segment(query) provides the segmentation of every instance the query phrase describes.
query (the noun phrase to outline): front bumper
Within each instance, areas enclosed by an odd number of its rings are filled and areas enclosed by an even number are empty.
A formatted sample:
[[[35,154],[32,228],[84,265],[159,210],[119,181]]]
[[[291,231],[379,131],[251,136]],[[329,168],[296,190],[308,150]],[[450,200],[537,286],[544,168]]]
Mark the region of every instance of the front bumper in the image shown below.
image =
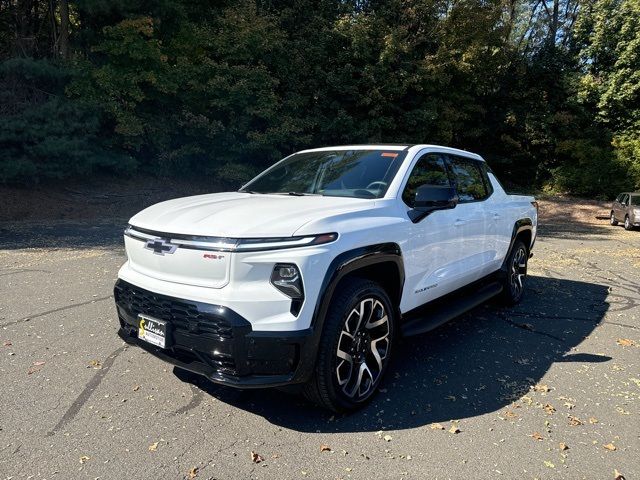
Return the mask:
[[[166,296],[146,290],[119,279],[113,289],[120,323],[119,336],[129,344],[136,345],[161,359],[188,371],[202,375],[215,382],[241,388],[255,388],[277,386],[303,382],[309,377],[313,363],[310,359],[314,344],[312,330],[285,332],[262,332],[252,331],[251,324],[231,309],[225,307]],[[138,338],[138,314],[144,314],[167,321],[167,348],[159,348]]]

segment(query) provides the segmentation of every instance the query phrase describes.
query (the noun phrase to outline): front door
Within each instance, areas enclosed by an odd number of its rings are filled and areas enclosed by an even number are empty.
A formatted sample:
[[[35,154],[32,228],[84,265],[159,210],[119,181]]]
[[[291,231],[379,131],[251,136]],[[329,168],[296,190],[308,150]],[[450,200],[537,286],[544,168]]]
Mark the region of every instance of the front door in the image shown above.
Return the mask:
[[[405,289],[402,297],[401,310],[408,311],[449,292],[453,289],[452,283],[465,252],[466,232],[468,226],[460,219],[461,215],[466,218],[467,213],[456,208],[435,211],[409,226],[408,236],[403,253],[405,260]],[[423,185],[444,186],[452,186],[450,175],[446,164],[447,160],[446,155],[439,153],[426,153],[419,156],[412,169],[402,194],[402,199],[408,209],[413,207],[417,188]]]

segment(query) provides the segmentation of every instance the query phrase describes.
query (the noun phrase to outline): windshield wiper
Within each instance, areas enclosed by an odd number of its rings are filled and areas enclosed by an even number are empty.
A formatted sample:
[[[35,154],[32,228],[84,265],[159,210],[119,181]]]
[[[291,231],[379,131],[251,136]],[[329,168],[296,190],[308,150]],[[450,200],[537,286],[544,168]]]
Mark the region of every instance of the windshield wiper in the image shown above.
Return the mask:
[[[237,191],[240,193],[257,194],[261,194],[261,192],[259,192],[251,190],[243,190],[245,189]]]
[[[291,191],[286,193],[291,196],[318,196],[322,194],[315,193],[311,193],[299,192]]]

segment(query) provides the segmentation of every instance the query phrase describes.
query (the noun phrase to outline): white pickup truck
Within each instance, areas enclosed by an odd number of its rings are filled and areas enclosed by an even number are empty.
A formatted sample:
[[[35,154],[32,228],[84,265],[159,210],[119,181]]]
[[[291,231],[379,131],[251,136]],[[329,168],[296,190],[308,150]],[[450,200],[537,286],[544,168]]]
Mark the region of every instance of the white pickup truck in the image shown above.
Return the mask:
[[[203,375],[212,381],[240,388],[298,386],[308,398],[320,405],[336,411],[354,410],[368,401],[378,388],[399,337],[426,332],[496,295],[511,305],[522,299],[528,260],[536,237],[537,205],[533,197],[508,195],[480,155],[436,145],[360,145],[311,149],[292,154],[263,172],[236,192],[202,195],[166,201],[149,207],[133,217],[125,231],[127,261],[120,270],[114,292],[122,338],[173,364],[179,376],[187,371]]]

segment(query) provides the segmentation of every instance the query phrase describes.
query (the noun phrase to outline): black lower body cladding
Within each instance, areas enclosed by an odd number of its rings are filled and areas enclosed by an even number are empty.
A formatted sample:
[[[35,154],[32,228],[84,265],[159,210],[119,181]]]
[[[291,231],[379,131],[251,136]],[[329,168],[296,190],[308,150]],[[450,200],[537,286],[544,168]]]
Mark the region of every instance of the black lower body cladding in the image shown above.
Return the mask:
[[[243,388],[279,386],[302,381],[309,376],[310,372],[304,371],[309,362],[301,362],[302,358],[310,353],[306,347],[312,334],[310,330],[290,332],[253,332],[249,322],[232,310],[215,304],[208,304],[161,295],[135,286],[119,279],[114,288],[114,293],[120,325],[119,336],[128,343],[138,346],[152,354],[178,367],[204,376],[217,383]],[[167,326],[165,348],[158,347],[138,337],[140,314],[165,321]]]

